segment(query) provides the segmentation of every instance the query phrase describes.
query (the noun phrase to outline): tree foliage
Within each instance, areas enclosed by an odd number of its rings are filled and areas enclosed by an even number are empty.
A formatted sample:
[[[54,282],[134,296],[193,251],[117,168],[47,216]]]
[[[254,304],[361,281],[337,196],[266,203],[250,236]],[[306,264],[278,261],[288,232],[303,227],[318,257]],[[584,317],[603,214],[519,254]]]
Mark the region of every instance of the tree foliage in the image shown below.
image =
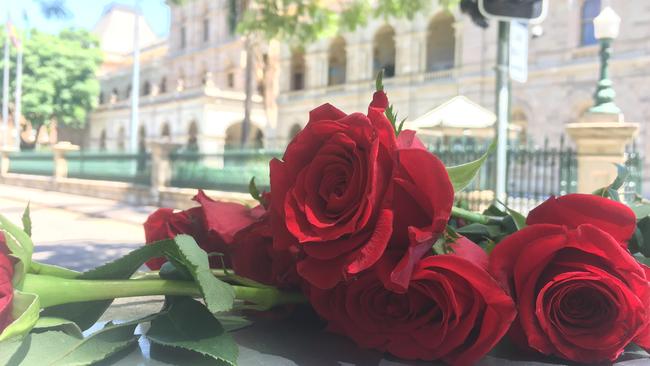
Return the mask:
[[[98,42],[87,30],[65,30],[56,35],[33,31],[29,39],[23,39],[22,113],[35,129],[55,119],[58,123],[81,128],[86,121],[87,114],[96,106],[100,88],[96,73],[102,61],[102,55]],[[16,86],[16,49],[12,47],[10,66],[10,89],[12,97]],[[5,33],[1,33],[0,40],[4,42]],[[0,68],[3,66],[0,58]]]
[[[461,10],[470,15],[475,22],[483,26],[478,18],[482,18],[478,12],[476,0],[350,0],[335,2],[325,2],[317,0],[250,0],[245,14],[238,27],[239,32],[246,34],[260,34],[267,39],[279,39],[297,46],[311,43],[321,38],[331,36],[341,31],[349,31],[365,25],[373,18],[412,18],[419,12],[426,11],[436,2],[444,8],[450,10],[461,5]],[[232,2],[239,4],[242,0]]]

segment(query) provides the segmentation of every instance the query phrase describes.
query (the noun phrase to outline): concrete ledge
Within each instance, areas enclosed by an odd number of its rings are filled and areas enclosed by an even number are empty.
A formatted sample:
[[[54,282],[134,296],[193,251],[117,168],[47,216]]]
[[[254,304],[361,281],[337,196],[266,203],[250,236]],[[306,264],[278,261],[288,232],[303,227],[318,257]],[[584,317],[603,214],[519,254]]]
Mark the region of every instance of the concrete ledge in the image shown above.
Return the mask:
[[[148,205],[162,207],[171,207],[181,209],[185,209],[198,205],[191,199],[197,194],[197,189],[185,188],[164,188],[155,194],[149,186],[120,182],[81,179],[73,178],[60,178],[55,180],[54,177],[22,174],[9,173],[0,177],[0,183],[10,185],[74,194],[119,201],[135,205]],[[256,201],[248,194],[244,193],[209,190],[205,190],[206,194],[210,197],[217,200],[240,203],[252,206],[256,205]]]

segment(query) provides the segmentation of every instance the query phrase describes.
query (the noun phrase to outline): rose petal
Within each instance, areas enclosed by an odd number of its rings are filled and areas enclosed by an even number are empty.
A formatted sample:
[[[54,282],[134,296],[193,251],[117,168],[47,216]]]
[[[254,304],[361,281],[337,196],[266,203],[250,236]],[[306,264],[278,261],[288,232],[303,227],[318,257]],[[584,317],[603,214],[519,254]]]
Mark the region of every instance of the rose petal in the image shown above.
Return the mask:
[[[576,228],[582,224],[591,224],[607,232],[626,247],[626,243],[634,233],[636,226],[636,218],[634,212],[626,205],[600,196],[589,194],[571,194],[559,197],[551,197],[528,214],[527,225],[546,224],[564,225],[570,228]]]

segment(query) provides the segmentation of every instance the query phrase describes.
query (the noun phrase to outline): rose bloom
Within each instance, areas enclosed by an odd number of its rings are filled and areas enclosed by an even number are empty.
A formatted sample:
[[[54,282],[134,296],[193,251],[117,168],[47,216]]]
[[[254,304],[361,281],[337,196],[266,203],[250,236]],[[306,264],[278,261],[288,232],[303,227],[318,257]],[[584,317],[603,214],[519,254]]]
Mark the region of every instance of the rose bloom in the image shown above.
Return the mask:
[[[210,198],[200,189],[197,195],[193,199],[201,205],[182,211],[175,211],[170,208],[160,208],[150,215],[144,224],[146,243],[150,244],[160,240],[169,239],[181,234],[191,235],[197,242],[200,247],[208,253],[219,253],[228,254],[235,235],[238,231],[252,224],[259,214],[243,205],[235,203],[216,201]],[[153,270],[157,270],[166,262],[166,258],[154,258],[147,262],[147,266]],[[216,257],[210,257],[210,267],[217,268],[222,266],[222,258]],[[224,260],[228,265],[228,255]]]
[[[12,281],[14,272],[12,260],[9,257],[8,249],[4,240],[4,235],[0,232],[0,331],[7,327],[13,320],[11,316],[13,296],[13,288]]]
[[[450,218],[454,197],[454,190],[444,165],[438,158],[428,151],[415,135],[415,131],[405,130],[400,133],[397,139],[397,148],[394,156],[395,164],[393,180],[393,193],[391,209],[394,215],[393,233],[387,249],[391,256],[397,255],[400,259],[390,271],[389,275],[383,276],[382,280],[387,288],[397,292],[404,292],[408,286],[412,271],[417,262],[427,253],[431,252],[431,247],[445,229]]]
[[[295,265],[295,254],[288,250],[278,250],[273,247],[273,239],[271,235],[272,230],[269,224],[269,217],[265,214],[256,222],[238,232],[235,236],[231,251],[232,266],[235,274],[248,278],[261,283],[284,289],[292,289],[297,288],[300,282]]]
[[[645,348],[650,348],[650,289],[648,268],[638,263],[626,249],[625,243],[633,234],[635,220],[633,212],[623,204],[597,196],[576,194],[550,199],[531,212],[527,220],[529,226],[511,235],[495,246],[490,258],[489,270],[510,292],[517,304],[519,314],[510,332],[514,342],[547,355],[555,355],[572,361],[588,363],[610,361],[617,359],[629,343],[634,342]]]
[[[386,287],[404,292],[414,266],[445,228],[453,202],[453,189],[444,165],[419,142],[412,131],[403,131],[397,139],[384,111],[388,103],[386,96],[382,91],[375,93],[367,115],[356,113],[348,115],[327,104],[312,111],[307,125],[288,146],[282,161],[276,159],[271,162],[271,189],[273,194],[271,208],[274,245],[277,249],[299,246],[305,255],[297,264],[299,274],[311,284],[322,289],[327,289],[372,267],[387,249],[401,256],[390,276],[385,278]]]
[[[442,360],[453,365],[471,365],[491,350],[507,331],[516,314],[513,301],[487,272],[487,255],[480,247],[465,238],[460,238],[453,244],[454,254],[428,256],[417,262],[412,272],[408,289],[403,293],[396,293],[385,288],[379,278],[381,271],[367,271],[348,283],[342,283],[330,290],[323,290],[313,287],[309,291],[311,302],[318,314],[327,320],[329,330],[349,337],[362,347],[375,349],[404,359],[415,360]],[[386,256],[381,261],[400,260]],[[386,263],[389,269],[394,263]],[[380,263],[378,268],[384,267],[384,263]]]
[[[306,256],[298,264],[298,273],[310,283],[321,288],[331,288],[341,281],[372,266],[383,254],[392,233],[394,216],[390,206],[390,185],[393,166],[392,154],[396,143],[392,127],[384,114],[388,99],[383,92],[376,92],[367,114],[355,113],[348,115],[329,104],[325,104],[311,111],[308,124],[288,145],[282,160],[275,159],[270,162],[271,193],[271,218],[275,248],[280,250],[300,246]]]

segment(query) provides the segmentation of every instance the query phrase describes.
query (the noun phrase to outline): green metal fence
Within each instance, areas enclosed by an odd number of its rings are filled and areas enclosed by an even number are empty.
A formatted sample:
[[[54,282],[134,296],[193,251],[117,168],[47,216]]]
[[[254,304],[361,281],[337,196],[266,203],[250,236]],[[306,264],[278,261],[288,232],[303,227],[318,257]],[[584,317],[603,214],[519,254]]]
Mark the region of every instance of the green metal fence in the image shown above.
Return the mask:
[[[515,145],[508,149],[507,187],[507,204],[514,209],[526,212],[550,196],[571,193],[577,191],[577,160],[575,150],[565,145],[563,138],[558,147],[550,147],[547,141],[542,147]],[[255,176],[258,188],[269,190],[269,161],[284,154],[282,150],[228,150],[220,154],[205,154],[193,151],[178,151],[170,154],[172,172],[171,185],[175,187],[214,189],[228,191],[247,192],[250,179]],[[117,181],[148,185],[151,177],[151,156],[146,153],[137,154],[79,151],[66,153],[69,177],[85,179]],[[496,169],[496,156],[492,154],[480,170],[476,178],[465,191],[457,194],[458,203],[477,210],[489,205],[494,198],[494,181]],[[488,149],[485,144],[458,143],[453,144],[434,143],[427,147],[448,166],[461,164],[478,159]],[[22,152],[10,155],[9,172],[52,176],[54,169],[52,152]],[[632,144],[626,152],[626,166],[631,174],[623,189],[627,200],[641,193],[643,158]]]
[[[18,153],[13,153],[9,155],[10,162],[8,171],[12,173],[51,176],[54,174],[54,169],[53,154],[50,152],[20,152]]]
[[[269,176],[269,162],[272,158],[281,156],[284,151],[256,150],[228,150],[221,154],[205,154],[189,151],[176,152],[171,155],[172,167],[172,174],[171,185],[177,187],[213,189],[227,191],[247,192],[250,179],[254,176],[259,189],[269,190],[270,183]]]
[[[150,154],[144,153],[133,154],[131,153],[120,153],[98,152],[80,151],[78,152],[70,152],[65,155],[68,162],[68,177],[82,179],[105,180],[147,185],[150,183],[151,169],[151,159]]]
[[[559,195],[576,192],[577,186],[577,163],[575,150],[566,146],[563,138],[558,147],[550,147],[547,140],[543,146],[515,145],[509,147],[507,151],[507,158],[506,203],[509,207],[526,212],[544,200],[553,195]],[[494,198],[494,193],[496,169],[496,154],[491,154],[483,165],[476,178],[464,191],[456,194],[460,204],[475,210],[480,210],[490,204]],[[439,143],[427,146],[435,154],[448,166],[458,165],[478,159],[488,148],[487,144],[458,143],[451,145]]]

